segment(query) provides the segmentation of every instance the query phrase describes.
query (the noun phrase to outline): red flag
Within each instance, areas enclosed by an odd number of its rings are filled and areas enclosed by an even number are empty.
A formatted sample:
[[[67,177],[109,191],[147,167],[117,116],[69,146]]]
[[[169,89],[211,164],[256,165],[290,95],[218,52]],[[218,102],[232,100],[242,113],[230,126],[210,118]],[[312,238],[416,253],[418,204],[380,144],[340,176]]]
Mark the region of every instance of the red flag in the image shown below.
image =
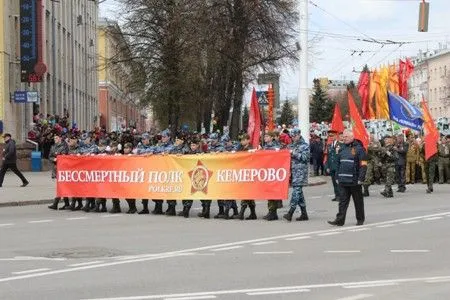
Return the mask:
[[[427,105],[424,98],[422,100],[423,117],[424,123],[423,123],[425,135],[424,137],[425,149],[425,159],[427,160],[431,157],[437,153],[437,144],[439,140],[439,133],[437,129]]]
[[[351,93],[348,91],[349,112],[351,121],[354,138],[360,141],[365,149],[367,150],[367,149],[369,142],[369,136],[360,115]]]
[[[342,133],[344,130],[344,125],[342,119],[340,108],[337,102],[335,105],[333,116],[330,127],[329,131],[334,131],[338,133]]]
[[[399,68],[398,72],[399,80],[399,90],[400,96],[404,97],[403,96],[404,84],[405,72],[405,68],[406,64],[405,61],[404,61],[400,59],[399,62]]]
[[[358,88],[358,94],[360,95],[362,104],[362,115],[364,119],[369,119],[372,117],[371,116],[369,108],[369,88],[370,76],[368,72],[362,72],[361,71],[359,80],[357,90]]]
[[[249,119],[247,132],[250,137],[250,142],[251,140],[252,147],[256,149],[260,145],[261,125],[261,117],[259,108],[259,104],[257,99],[255,87],[253,89],[250,108],[249,115]]]
[[[409,79],[412,75],[414,70],[414,66],[410,59],[408,58],[407,57],[406,61],[400,60],[399,63],[399,80],[400,96],[408,100],[408,85],[407,83]]]

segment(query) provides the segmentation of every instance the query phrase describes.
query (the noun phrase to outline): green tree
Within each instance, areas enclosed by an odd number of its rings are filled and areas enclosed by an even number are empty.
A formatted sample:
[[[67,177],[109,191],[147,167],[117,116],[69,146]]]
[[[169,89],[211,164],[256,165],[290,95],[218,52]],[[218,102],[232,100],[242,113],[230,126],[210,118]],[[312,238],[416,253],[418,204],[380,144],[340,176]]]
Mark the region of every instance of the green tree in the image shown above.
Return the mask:
[[[241,129],[246,130],[247,130],[248,126],[249,118],[249,110],[247,105],[244,106],[244,107],[242,119],[242,124],[243,128]]]
[[[292,107],[292,105],[290,101],[285,101],[282,107],[281,115],[280,119],[280,123],[283,124],[287,125],[287,126],[292,124],[294,120],[294,113]]]
[[[326,92],[322,88],[318,79],[314,79],[314,92],[311,104],[310,105],[310,121],[315,122],[330,121],[332,117],[334,104],[329,98]]]

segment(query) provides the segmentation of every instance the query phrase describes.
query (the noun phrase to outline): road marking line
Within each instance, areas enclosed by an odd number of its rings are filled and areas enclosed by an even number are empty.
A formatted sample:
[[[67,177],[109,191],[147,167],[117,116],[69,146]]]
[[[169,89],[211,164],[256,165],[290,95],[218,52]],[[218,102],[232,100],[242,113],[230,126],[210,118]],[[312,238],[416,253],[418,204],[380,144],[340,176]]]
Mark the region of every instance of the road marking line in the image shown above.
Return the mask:
[[[318,236],[326,236],[335,235],[342,234],[342,232],[328,232],[330,233],[326,233],[318,234]]]
[[[385,224],[387,225],[383,225],[375,226],[378,228],[387,228],[396,226],[396,224]]]
[[[175,294],[147,295],[123,297],[111,298],[98,298],[82,299],[85,300],[135,300],[158,299],[164,299],[180,297],[187,297],[210,296],[245,294],[259,292],[284,291],[290,290],[313,289],[325,288],[348,287],[363,287],[386,286],[394,284],[421,282],[433,280],[448,279],[450,278],[450,276],[442,276],[440,277],[410,278],[383,280],[372,281],[352,282],[331,283],[323,284],[315,284],[299,286],[290,286],[266,288],[245,289],[210,291],[205,292],[183,293]]]
[[[70,267],[76,267],[90,265],[96,264],[103,263],[103,261],[91,261],[93,262],[88,262],[73,264],[67,265]]]
[[[214,299],[217,297],[213,295],[209,295],[207,296],[190,297],[185,297],[169,298],[164,299],[166,300],[193,300],[210,299]]]
[[[308,289],[294,289],[292,290],[288,290],[274,291],[260,292],[246,293],[247,295],[252,296],[266,295],[279,294],[294,293],[309,292],[312,290]]]
[[[210,250],[212,251],[217,251],[215,252],[222,251],[232,250],[235,249],[241,248],[244,246],[232,246],[228,247],[221,248],[215,249]]]
[[[327,250],[329,251],[324,251],[324,253],[332,253],[330,254],[335,253],[339,254],[342,253],[359,253],[362,251],[360,250]]]
[[[254,252],[252,253],[256,255],[271,254],[293,254],[293,251],[273,251],[271,252]]]
[[[104,215],[100,217],[104,218],[108,218],[119,217],[123,217],[123,215],[119,214],[111,214],[109,215]]]
[[[48,271],[51,269],[47,268],[41,268],[39,269],[34,269],[21,271],[15,272],[13,272],[11,273],[17,275],[26,274],[40,272],[44,271]]]
[[[81,220],[90,219],[87,217],[74,217],[70,218],[66,218],[66,220]]]
[[[427,253],[431,251],[429,250],[414,250],[406,249],[404,250],[390,250],[391,253]]]
[[[424,220],[429,221],[441,219],[444,217],[438,216],[436,217],[425,218]]]
[[[0,227],[4,227],[16,225],[13,223],[3,223],[5,224],[0,224]]]
[[[411,224],[418,223],[421,221],[419,220],[412,220],[414,221],[409,221],[403,222],[400,224]]]
[[[67,259],[65,258],[55,258],[37,257],[21,256],[17,256],[13,258],[1,258],[0,261],[35,261],[39,260],[50,261],[64,261]]]
[[[39,220],[33,221],[29,221],[27,222],[31,224],[40,223],[47,223],[55,221],[53,220],[47,219],[49,220]]]
[[[323,197],[321,196],[312,196],[307,198],[311,199],[319,199]]]
[[[257,246],[271,244],[278,243],[275,241],[269,241],[265,242],[254,243],[251,245]]]
[[[312,237],[310,236],[299,236],[301,237],[288,238],[284,240],[291,241],[306,239],[310,239]]]
[[[333,194],[329,194],[326,196],[331,197],[335,197],[335,195]]]
[[[385,282],[387,283],[382,283],[366,284],[348,285],[344,285],[343,288],[349,289],[366,288],[378,287],[387,286],[394,286],[398,285],[398,283],[392,282]]]
[[[427,283],[439,283],[450,282],[450,278],[444,278],[442,279],[430,280],[424,281]]]
[[[309,232],[295,233],[248,240],[205,246],[195,248],[172,251],[159,253],[159,254],[136,259],[108,262],[103,264],[65,269],[19,276],[15,276],[0,278],[0,283],[39,277],[78,271],[82,271],[97,268],[116,266],[117,265],[133,263],[171,258],[181,257],[183,253],[187,253],[199,251],[210,250],[226,247],[237,245],[247,245],[252,243],[273,240],[291,238],[316,234],[324,233],[326,232],[345,231],[352,228],[357,228],[355,225],[354,227],[344,228],[336,228]],[[426,215],[380,222],[359,226],[362,227],[370,227],[412,220],[421,219],[428,217],[440,216],[449,214],[449,211],[430,215]]]
[[[371,230],[371,228],[365,227],[366,228],[361,228],[349,230],[349,231],[354,232],[358,232]]]
[[[371,294],[361,294],[357,295],[348,297],[336,299],[339,300],[359,300],[375,296]]]

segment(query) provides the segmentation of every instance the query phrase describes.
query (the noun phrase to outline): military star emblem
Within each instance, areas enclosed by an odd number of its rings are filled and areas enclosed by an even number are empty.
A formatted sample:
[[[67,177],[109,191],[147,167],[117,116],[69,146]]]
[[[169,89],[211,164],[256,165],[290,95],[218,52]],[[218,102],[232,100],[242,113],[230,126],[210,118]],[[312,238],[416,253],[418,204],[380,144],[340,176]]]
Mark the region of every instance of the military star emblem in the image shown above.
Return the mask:
[[[213,172],[207,169],[205,165],[199,160],[194,168],[190,171],[188,173],[191,180],[191,194],[193,194],[199,191],[205,193],[203,194],[207,194],[208,190],[208,184]]]

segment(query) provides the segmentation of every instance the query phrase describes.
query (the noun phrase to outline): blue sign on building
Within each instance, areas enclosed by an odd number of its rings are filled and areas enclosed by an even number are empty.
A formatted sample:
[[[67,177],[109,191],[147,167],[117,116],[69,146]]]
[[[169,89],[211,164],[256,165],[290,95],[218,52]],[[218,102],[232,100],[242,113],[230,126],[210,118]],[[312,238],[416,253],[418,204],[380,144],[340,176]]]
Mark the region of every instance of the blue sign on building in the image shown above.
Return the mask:
[[[14,92],[14,102],[17,103],[26,103],[27,101],[27,92],[25,91],[18,91]]]

